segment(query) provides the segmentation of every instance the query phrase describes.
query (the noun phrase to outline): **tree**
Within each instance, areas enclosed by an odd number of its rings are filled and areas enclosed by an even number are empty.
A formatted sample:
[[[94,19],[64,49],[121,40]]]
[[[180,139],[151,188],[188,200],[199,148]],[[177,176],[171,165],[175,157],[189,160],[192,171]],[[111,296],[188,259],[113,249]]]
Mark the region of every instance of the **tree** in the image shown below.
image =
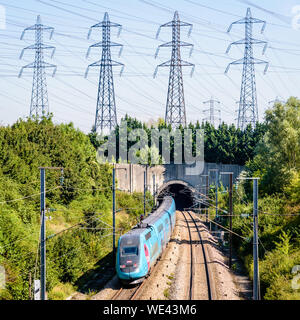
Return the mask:
[[[256,149],[256,155],[253,161],[248,162],[248,168],[252,175],[257,175],[262,178],[261,185],[261,191],[268,194],[281,193],[292,181],[296,172],[300,171],[300,100],[293,97],[288,100],[286,104],[277,103],[270,109],[266,111],[266,133],[263,139],[258,145]]]

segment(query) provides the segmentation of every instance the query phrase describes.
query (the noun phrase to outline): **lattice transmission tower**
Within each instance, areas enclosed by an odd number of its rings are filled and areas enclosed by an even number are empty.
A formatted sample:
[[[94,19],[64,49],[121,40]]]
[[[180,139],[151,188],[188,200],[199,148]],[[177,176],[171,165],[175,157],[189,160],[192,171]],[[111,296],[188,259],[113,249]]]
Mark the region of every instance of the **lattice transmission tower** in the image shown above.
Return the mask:
[[[33,76],[33,81],[31,101],[30,110],[30,117],[36,116],[38,118],[47,115],[49,111],[49,104],[47,87],[46,76],[46,68],[54,68],[52,76],[54,77],[57,67],[56,65],[50,64],[44,61],[44,50],[48,49],[52,50],[51,59],[55,52],[55,47],[47,45],[43,43],[43,31],[50,31],[50,40],[52,39],[54,28],[46,26],[42,24],[40,16],[37,16],[36,24],[32,26],[25,29],[24,30],[21,36],[22,41],[27,30],[28,31],[35,31],[35,44],[27,47],[22,50],[20,57],[21,60],[26,49],[35,50],[35,61],[21,68],[19,75],[19,79],[22,76],[23,70],[29,68],[34,69]]]
[[[226,52],[227,53],[229,52],[232,45],[244,45],[244,58],[235,61],[229,64],[225,72],[226,75],[231,65],[238,65],[242,64],[243,66],[242,80],[240,97],[238,115],[238,122],[237,126],[243,131],[250,123],[254,129],[258,120],[258,111],[257,98],[255,74],[255,64],[267,64],[263,73],[266,73],[269,65],[266,61],[254,58],[253,53],[253,45],[258,44],[264,44],[263,53],[264,54],[267,47],[267,42],[255,39],[252,37],[253,29],[253,24],[262,23],[263,25],[261,31],[262,34],[266,26],[266,22],[252,17],[250,8],[247,9],[246,17],[231,24],[227,32],[229,32],[234,24],[245,24],[245,39],[234,42],[230,44]]]
[[[88,58],[91,48],[102,47],[102,55],[101,60],[89,65],[86,71],[85,77],[87,77],[88,73],[90,67],[100,67],[100,71],[98,91],[96,111],[95,122],[92,131],[96,132],[99,130],[102,134],[106,131],[110,132],[112,130],[117,126],[117,114],[115,98],[113,75],[112,66],[122,66],[120,74],[121,75],[125,65],[111,59],[111,47],[120,47],[119,58],[122,51],[123,45],[111,41],[111,27],[119,27],[118,37],[120,34],[122,26],[119,24],[110,22],[108,13],[106,11],[103,21],[91,27],[88,34],[88,40],[90,37],[91,33],[94,28],[102,28],[102,41],[90,46],[87,53]]]
[[[278,96],[275,96],[277,97],[273,100],[269,101],[268,105],[269,104],[270,105],[274,105],[279,103],[281,104],[285,104],[286,102],[285,100]]]
[[[209,104],[209,109],[207,109],[202,112],[207,113],[208,113],[208,116],[204,118],[204,121],[206,121],[210,123],[214,128],[218,120],[219,124],[221,123],[221,115],[220,117],[221,110],[216,108],[216,104],[219,105],[220,105],[220,101],[216,100],[212,97],[211,98],[209,101],[203,102],[204,105]],[[216,115],[218,112],[219,116]]]
[[[165,47],[172,47],[172,55],[170,60],[159,65],[157,67],[154,74],[154,78],[155,78],[159,67],[170,67],[169,83],[165,116],[165,122],[175,128],[181,125],[186,127],[186,113],[183,82],[182,67],[187,66],[192,67],[191,76],[192,76],[194,69],[194,64],[182,60],[180,49],[182,47],[191,47],[190,56],[191,56],[193,48],[193,44],[180,41],[180,33],[181,27],[190,27],[188,34],[188,36],[191,34],[192,24],[180,21],[177,10],[172,21],[160,26],[157,33],[156,38],[158,38],[161,28],[166,27],[172,27],[172,41],[161,45],[157,49],[155,56],[156,59],[160,48]]]

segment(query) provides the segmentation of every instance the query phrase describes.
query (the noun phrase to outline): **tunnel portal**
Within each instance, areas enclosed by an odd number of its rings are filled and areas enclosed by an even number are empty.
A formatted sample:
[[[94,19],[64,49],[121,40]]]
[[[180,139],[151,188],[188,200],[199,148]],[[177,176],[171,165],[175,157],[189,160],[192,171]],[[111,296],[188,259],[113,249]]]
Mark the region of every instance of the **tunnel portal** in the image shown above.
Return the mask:
[[[171,196],[174,198],[177,210],[183,210],[189,208],[191,208],[194,204],[194,193],[193,188],[187,185],[186,183],[182,182],[175,182],[173,183],[168,183],[167,185],[163,186],[158,195],[158,202],[160,202],[163,200],[164,196]]]

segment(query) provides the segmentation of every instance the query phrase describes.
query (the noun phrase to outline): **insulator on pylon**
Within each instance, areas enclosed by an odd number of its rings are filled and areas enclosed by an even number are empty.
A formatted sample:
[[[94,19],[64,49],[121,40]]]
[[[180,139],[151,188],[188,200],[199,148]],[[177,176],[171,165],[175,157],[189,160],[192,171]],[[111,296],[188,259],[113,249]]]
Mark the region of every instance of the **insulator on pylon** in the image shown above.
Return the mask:
[[[266,64],[264,75],[267,71],[269,63],[265,61],[253,58],[253,45],[258,44],[264,44],[263,55],[267,48],[267,42],[252,38],[253,24],[256,23],[262,23],[263,25],[261,31],[262,33],[266,27],[266,22],[252,17],[250,8],[247,9],[246,17],[231,24],[227,32],[231,31],[233,25],[238,24],[245,24],[245,39],[234,42],[230,44],[226,52],[227,54],[230,50],[232,45],[244,44],[245,48],[244,58],[230,63],[226,69],[225,74],[227,74],[231,65],[243,65],[243,72],[239,105],[238,118],[238,129],[245,130],[249,123],[254,129],[258,120],[258,111],[257,98],[255,74],[254,64]]]
[[[170,67],[169,83],[167,101],[166,107],[165,120],[166,124],[170,124],[173,128],[177,128],[181,125],[185,127],[187,123],[186,120],[186,110],[185,105],[183,81],[182,68],[184,66],[188,66],[192,67],[192,75],[194,67],[194,64],[181,60],[180,46],[191,46],[190,56],[193,49],[193,45],[188,43],[182,42],[180,40],[180,31],[181,27],[186,26],[190,26],[189,35],[191,31],[192,24],[181,22],[179,17],[177,10],[174,14],[174,17],[172,21],[162,25],[159,28],[156,35],[157,39],[162,27],[172,27],[172,42],[164,44],[159,46],[155,54],[155,58],[156,58],[161,47],[172,47],[172,53],[171,60],[161,64],[157,67],[154,73],[154,79],[157,73],[158,67]]]
[[[110,22],[108,13],[105,13],[103,21],[91,27],[88,34],[88,38],[89,40],[93,28],[102,28],[102,41],[96,45],[89,46],[86,57],[88,57],[92,47],[102,47],[102,56],[100,61],[89,65],[85,73],[86,78],[90,67],[100,67],[100,72],[97,101],[95,121],[92,131],[96,132],[100,131],[102,133],[108,131],[112,131],[117,125],[117,114],[115,98],[112,66],[121,66],[120,76],[123,74],[124,64],[111,60],[111,46],[120,46],[119,58],[122,52],[123,45],[115,43],[111,43],[110,37],[111,27],[119,27],[119,34],[121,31],[121,25]]]
[[[49,110],[49,106],[47,86],[46,79],[46,68],[54,68],[52,76],[54,76],[56,72],[57,66],[52,64],[46,63],[44,60],[44,50],[48,49],[52,49],[51,59],[53,58],[55,51],[55,47],[46,45],[43,42],[43,35],[44,31],[50,31],[50,38],[51,40],[54,30],[54,28],[42,25],[40,15],[37,18],[36,24],[32,26],[25,29],[24,30],[21,36],[21,41],[24,37],[26,31],[35,31],[35,44],[27,47],[22,50],[20,57],[21,60],[26,49],[27,50],[35,50],[35,60],[34,62],[22,67],[19,74],[19,78],[22,76],[24,69],[34,69],[33,82],[31,102],[30,111],[30,117],[36,116],[35,117],[39,118],[48,114]]]

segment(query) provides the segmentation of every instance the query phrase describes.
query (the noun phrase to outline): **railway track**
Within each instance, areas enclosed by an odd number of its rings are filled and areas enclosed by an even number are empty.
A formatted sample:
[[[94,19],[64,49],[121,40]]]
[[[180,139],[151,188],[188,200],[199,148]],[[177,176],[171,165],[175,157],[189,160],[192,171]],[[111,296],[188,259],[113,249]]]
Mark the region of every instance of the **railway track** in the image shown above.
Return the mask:
[[[112,300],[135,300],[135,299],[143,286],[143,285],[146,280],[145,278],[145,281],[142,283],[133,288],[127,288],[121,287],[112,298]]]
[[[194,269],[194,265],[193,248],[191,230],[189,223],[184,212],[182,210],[182,213],[186,222],[188,228],[190,243],[190,261],[191,259],[190,268],[190,275],[189,292],[189,300],[193,300],[194,297],[193,292],[194,292],[193,287]]]
[[[190,274],[188,294],[188,300],[194,300],[203,299],[210,300],[214,300],[214,296],[213,292],[209,266],[208,263],[208,258],[204,242],[198,224],[190,212],[181,211],[188,228],[190,248]],[[147,278],[141,283],[134,287],[127,288],[122,286],[114,295],[111,299],[114,300],[133,300],[137,299],[144,286],[151,280],[151,276],[156,272],[159,267],[161,258],[156,264],[151,271],[151,275]],[[203,287],[206,287],[206,293],[199,298],[199,290],[203,291]],[[201,284],[199,287],[199,276],[201,279]],[[163,258],[166,252],[165,251],[162,257]]]
[[[130,288],[121,287],[112,298],[112,300],[136,300],[136,299],[144,286],[150,281],[151,281],[151,275],[155,274],[155,273],[159,267],[160,264],[166,253],[166,249],[161,257],[156,263],[152,269],[151,267],[151,273],[145,278],[143,282],[134,287]]]
[[[151,270],[151,274],[146,278],[145,278],[143,282],[134,287],[130,288],[121,287],[112,298],[112,300],[136,300],[136,299],[144,286],[149,282],[147,281],[151,281],[151,275],[155,273],[159,267],[161,260],[164,257],[165,253],[164,253],[161,258],[157,262]]]
[[[206,295],[206,299],[213,300],[213,294],[212,285],[206,249],[202,237],[201,232],[197,223],[191,213],[181,211],[187,224],[189,236],[190,248],[190,276],[188,296],[189,300],[195,300],[199,299],[197,290],[200,290],[196,284],[198,280],[200,274],[205,274],[205,282],[207,290]],[[192,226],[196,230],[197,236],[197,240],[192,236],[196,234],[191,232]],[[199,261],[199,243],[201,247],[202,256],[201,261]],[[204,267],[204,271],[199,269]],[[190,220],[186,217],[188,216]]]

